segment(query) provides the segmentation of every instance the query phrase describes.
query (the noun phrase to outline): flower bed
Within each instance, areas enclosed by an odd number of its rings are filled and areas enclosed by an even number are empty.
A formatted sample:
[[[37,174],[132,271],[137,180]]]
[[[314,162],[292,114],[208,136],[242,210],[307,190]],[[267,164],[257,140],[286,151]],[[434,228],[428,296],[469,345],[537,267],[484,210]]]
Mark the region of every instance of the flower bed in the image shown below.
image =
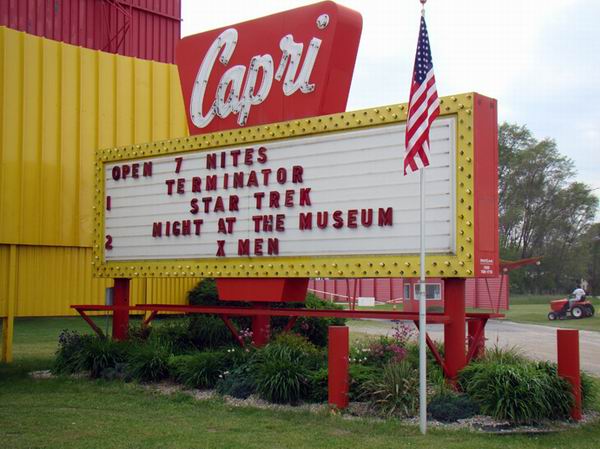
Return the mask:
[[[214,316],[198,315],[190,318],[171,318],[157,322],[152,329],[131,328],[129,341],[123,342],[65,331],[61,334],[53,371],[57,374],[87,373],[94,378],[118,379],[146,383],[168,380],[185,388],[214,390],[218,394],[240,399],[254,398],[275,404],[323,404],[327,402],[327,326],[341,323],[326,319],[313,318],[298,322],[292,332],[283,333],[284,322],[274,321],[274,339],[267,345],[258,349],[249,344],[244,348],[239,347],[221,320]],[[569,384],[558,376],[554,364],[529,361],[513,350],[488,350],[484,358],[471,364],[460,373],[458,392],[449,386],[432,355],[428,352],[428,409],[432,418],[443,423],[467,419],[481,413],[514,425],[530,424],[545,420],[567,420],[573,400]],[[354,342],[350,354],[350,402],[363,404],[350,409],[364,411],[370,416],[412,418],[418,411],[418,349],[415,332],[398,322],[392,335]],[[190,300],[206,304],[214,299],[213,285],[206,284],[190,293]],[[584,407],[589,406],[596,394],[589,377],[582,375]],[[246,318],[235,323],[241,328],[240,334],[248,344],[252,337]],[[309,294],[306,307],[322,308],[330,305]]]

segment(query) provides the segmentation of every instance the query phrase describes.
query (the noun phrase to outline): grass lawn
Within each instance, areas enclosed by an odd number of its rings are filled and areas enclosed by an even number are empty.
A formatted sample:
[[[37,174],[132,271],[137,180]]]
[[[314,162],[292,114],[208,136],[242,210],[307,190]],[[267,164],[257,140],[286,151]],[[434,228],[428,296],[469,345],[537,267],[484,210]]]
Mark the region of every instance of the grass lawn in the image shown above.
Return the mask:
[[[546,435],[497,436],[431,429],[426,437],[419,436],[418,426],[401,425],[396,421],[349,420],[339,416],[301,412],[259,410],[250,408],[235,408],[218,400],[196,401],[183,394],[164,396],[149,392],[134,384],[66,378],[35,380],[26,374],[33,369],[45,369],[50,366],[58,334],[62,328],[87,329],[87,325],[79,318],[17,319],[15,337],[15,364],[0,366],[0,447],[9,449],[32,448],[103,448],[211,448],[426,448],[590,448],[600,448],[600,423],[583,426],[572,431]],[[98,318],[98,324],[103,325],[103,318]]]
[[[551,300],[560,299],[562,295],[511,295],[510,302],[510,310],[500,312],[506,314],[506,320],[522,323],[528,323],[545,325],[554,327],[567,328],[596,331],[600,331],[600,298],[589,298],[594,305],[596,312],[594,317],[576,320],[574,319],[560,320],[552,322],[547,319],[547,315],[550,310],[549,304]],[[394,310],[393,305],[389,304],[383,304],[373,307],[358,307],[359,310],[384,310],[389,311]],[[368,324],[375,327],[378,323],[382,326],[388,327],[387,323],[373,321]],[[395,310],[402,311],[402,304],[396,306]],[[489,310],[474,310],[472,311],[489,312]],[[361,326],[358,320],[356,325]]]
[[[600,331],[600,300],[597,298],[590,298],[596,310],[595,316],[589,318],[579,319],[570,319],[551,321],[547,320],[547,315],[550,310],[549,302],[554,299],[559,299],[560,295],[548,296],[519,295],[510,297],[510,310],[506,312],[506,319],[514,322],[540,324],[554,327],[567,328],[596,331]]]

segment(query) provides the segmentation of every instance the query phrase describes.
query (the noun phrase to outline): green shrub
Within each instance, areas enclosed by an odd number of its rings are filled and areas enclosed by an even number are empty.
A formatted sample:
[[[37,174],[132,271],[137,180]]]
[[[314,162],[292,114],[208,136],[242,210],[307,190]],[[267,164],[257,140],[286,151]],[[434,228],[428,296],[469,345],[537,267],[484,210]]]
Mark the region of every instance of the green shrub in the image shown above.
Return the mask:
[[[161,320],[155,323],[150,334],[149,342],[155,345],[166,347],[174,354],[183,354],[196,348],[190,334],[191,319],[186,317],[184,318],[170,318],[167,320]]]
[[[179,358],[178,360],[171,363],[171,369],[175,371],[175,379],[189,387],[194,388],[213,388],[227,369],[227,360],[226,353],[218,351],[204,351]]]
[[[323,366],[325,359],[325,354],[304,336],[289,332],[278,334],[263,350],[268,353],[283,352],[289,352],[289,357],[296,359],[308,369],[318,369]]]
[[[84,364],[86,349],[90,341],[95,338],[93,335],[83,335],[75,331],[62,330],[59,336],[58,346],[52,368],[52,372],[56,374],[70,374],[80,372],[84,370]]]
[[[217,392],[223,395],[228,395],[236,398],[245,399],[256,392],[256,386],[254,378],[254,369],[253,365],[246,363],[223,373],[223,377],[219,379],[216,385]]]
[[[328,327],[334,325],[345,325],[345,319],[335,318],[299,317],[292,329],[293,332],[304,336],[311,342],[318,347],[326,347],[328,339]],[[325,310],[340,310],[344,308],[329,301],[325,301],[310,293],[308,293],[304,302],[274,303],[271,307],[278,308],[303,308]],[[289,317],[273,317],[271,321],[271,328],[274,334],[278,333],[286,326],[289,321]]]
[[[407,353],[406,359],[408,363],[412,365],[413,367],[418,368],[419,364],[419,346],[417,342],[411,342],[406,345]],[[426,349],[427,368],[429,372],[429,370],[439,366],[432,352],[427,347]],[[434,340],[434,344],[438,352],[442,358],[444,358],[445,352],[443,343]]]
[[[293,328],[294,332],[298,333],[304,336],[315,345],[319,347],[326,347],[328,342],[328,330],[329,326],[341,326],[345,325],[345,319],[341,318],[328,318],[306,317],[300,317],[297,321]],[[303,306],[309,309],[328,310],[340,310],[344,307],[321,299],[314,294],[308,293]]]
[[[328,371],[327,367],[323,367],[315,371],[309,371],[308,375],[307,398],[310,402],[322,403],[328,401]]]
[[[230,301],[224,302],[219,299],[215,278],[205,278],[198,283],[193,289],[188,292],[188,300],[190,305],[211,306],[244,307],[249,307],[248,302],[238,301]],[[230,320],[240,329],[246,329],[251,327],[251,317],[234,317]],[[223,328],[227,328],[219,318],[219,325]]]
[[[221,319],[215,316],[209,315],[194,315],[190,320],[188,330],[188,335],[194,347],[198,349],[213,349],[231,345],[237,343],[232,335]]]
[[[89,371],[91,377],[95,378],[102,377],[104,371],[110,369],[114,369],[117,365],[126,361],[127,357],[127,343],[115,341],[105,337],[94,336],[88,340],[86,345],[82,349],[82,366],[83,370]]]
[[[181,355],[171,355],[167,361],[168,373],[169,378],[176,382],[184,384],[184,378],[187,366],[193,355],[189,354],[183,354]]]
[[[429,412],[433,419],[443,422],[455,422],[461,419],[472,417],[478,413],[478,406],[466,395],[461,395],[449,393],[444,394],[439,394],[433,397],[428,407]]]
[[[391,361],[397,363],[408,357],[408,351],[403,342],[400,342],[391,337],[381,335],[378,339],[355,345],[351,348],[350,361],[358,363],[378,367],[382,367]]]
[[[188,300],[190,305],[215,306],[221,306],[225,305],[229,307],[248,307],[248,303],[241,301],[228,301],[225,303],[219,299],[218,292],[215,279],[211,278],[205,278],[198,283],[193,289],[188,292]]]
[[[230,332],[220,318],[210,315],[194,315],[190,317],[172,319],[156,324],[151,333],[149,340],[161,345],[169,347],[174,354],[183,354],[198,349],[212,349],[230,345],[235,342]]]
[[[143,343],[131,347],[129,354],[129,373],[132,378],[142,382],[146,382],[159,381],[169,376],[169,358],[171,354],[168,348],[158,343],[151,344]]]
[[[548,364],[537,364],[529,362],[511,363],[495,361],[489,362],[484,360],[467,366],[460,374],[459,380],[462,388],[479,406],[482,412],[498,419],[504,419],[514,423],[530,423],[543,419],[567,418],[573,400],[568,383],[556,375]]]
[[[585,410],[590,409],[593,405],[597,403],[598,391],[598,385],[593,378],[584,372],[581,372],[581,385],[582,405]]]
[[[123,363],[116,363],[114,367],[105,368],[102,372],[100,377],[106,380],[130,380],[129,365],[126,361]]]
[[[280,403],[287,403],[294,404],[307,396],[310,371],[303,363],[301,356],[299,357],[298,352],[288,346],[268,344],[263,350],[257,352],[256,366],[256,372],[255,376],[257,391],[262,398],[271,402]]]
[[[328,327],[332,325],[345,325],[345,319],[329,318],[300,317],[293,326],[293,331],[308,338],[312,343],[319,347],[326,347],[328,338]],[[201,281],[187,294],[190,305],[212,305],[234,307],[248,307],[249,303],[241,301],[227,301],[225,304],[219,300],[215,280],[208,278]],[[195,345],[199,348],[215,348],[231,343],[233,340],[228,330],[222,321],[218,317],[202,315],[196,318],[204,318],[208,317],[218,320],[213,323],[202,322],[200,327],[208,327],[208,329],[201,332],[197,337],[193,337]],[[308,294],[305,302],[283,303],[273,303],[272,308],[294,308],[327,309],[343,309],[343,307],[321,299],[313,294]],[[282,330],[289,321],[289,317],[271,317],[271,329],[274,335]],[[238,317],[231,319],[239,329],[251,328],[251,319],[247,317]]]
[[[438,364],[433,364],[427,367],[427,378],[428,388],[433,392],[432,394],[437,396],[438,395],[442,396],[452,394],[454,390],[453,386],[449,383],[444,375],[442,368]]]
[[[128,332],[128,340],[135,342],[142,342],[147,341],[150,336],[152,330],[152,326],[145,326],[140,322],[134,322],[130,321]]]
[[[194,288],[188,292],[188,300],[190,305],[220,305],[220,303],[216,286],[216,281],[210,277],[202,280],[194,286]]]
[[[383,367],[381,377],[372,379],[364,383],[363,388],[363,397],[369,402],[372,409],[379,414],[388,417],[392,416],[407,417],[412,416],[416,413],[419,397],[419,380],[418,371],[411,366],[408,362],[403,361],[399,363],[389,363]]]
[[[495,362],[505,364],[517,364],[528,363],[529,361],[522,353],[519,348],[514,346],[506,348],[500,347],[496,345],[491,348],[486,348],[484,354],[483,361],[490,362]]]
[[[583,409],[588,409],[595,403],[597,395],[597,387],[592,378],[583,371],[580,373],[581,379],[581,387],[582,405]],[[543,370],[553,377],[558,377],[558,369],[556,363],[544,362],[537,362],[538,368]]]
[[[381,376],[381,370],[372,366],[357,364],[350,364],[349,369],[349,401],[356,401],[363,399],[361,395],[364,390],[364,385],[375,380]]]

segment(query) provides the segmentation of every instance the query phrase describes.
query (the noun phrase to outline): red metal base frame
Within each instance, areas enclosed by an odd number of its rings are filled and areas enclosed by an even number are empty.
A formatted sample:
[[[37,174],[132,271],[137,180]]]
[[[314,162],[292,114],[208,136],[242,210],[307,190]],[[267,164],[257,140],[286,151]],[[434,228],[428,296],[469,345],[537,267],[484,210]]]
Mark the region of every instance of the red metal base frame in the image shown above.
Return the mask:
[[[251,308],[206,306],[197,306],[154,304],[140,304],[134,306],[122,307],[95,305],[71,305],[92,328],[99,335],[103,335],[102,331],[89,317],[85,311],[123,311],[127,310],[127,314],[132,311],[151,311],[150,316],[145,320],[143,325],[148,325],[157,315],[160,311],[167,312],[176,312],[184,314],[215,314],[221,318],[239,344],[244,347],[244,343],[241,338],[235,325],[230,321],[229,316],[250,316],[255,317],[286,316],[291,317],[283,331],[290,331],[299,316],[312,317],[360,318],[413,321],[418,329],[418,313],[390,311],[338,310],[293,309],[258,307]],[[473,337],[478,344],[472,344],[466,357],[467,363],[475,356],[475,349],[484,343],[484,331],[485,325],[490,318],[503,318],[504,314],[494,313],[466,313],[465,318],[469,321],[481,321],[479,332]],[[429,335],[426,335],[426,342],[431,352],[447,378],[452,377],[446,364]],[[450,322],[450,317],[442,313],[427,313],[427,323],[440,323],[445,324]]]

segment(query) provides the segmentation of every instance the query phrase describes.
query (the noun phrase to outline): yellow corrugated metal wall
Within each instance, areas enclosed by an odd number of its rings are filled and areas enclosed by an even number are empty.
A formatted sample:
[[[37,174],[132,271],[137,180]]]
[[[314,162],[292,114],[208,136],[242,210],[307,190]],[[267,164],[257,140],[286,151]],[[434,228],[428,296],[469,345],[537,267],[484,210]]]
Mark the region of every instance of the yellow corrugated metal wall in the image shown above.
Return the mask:
[[[93,174],[94,153],[96,149],[171,138],[188,134],[177,69],[172,65],[126,57],[77,47],[0,27],[0,316],[5,313],[8,277],[8,256],[11,243],[17,246],[17,291],[16,316],[42,316],[70,314],[69,304],[103,304],[104,288],[109,281],[93,279],[91,273]],[[184,303],[186,293],[197,280],[134,280],[131,302]]]
[[[9,269],[8,271],[9,261],[10,247],[7,245],[0,245],[0,317],[6,316],[7,312],[7,299],[8,289]]]

